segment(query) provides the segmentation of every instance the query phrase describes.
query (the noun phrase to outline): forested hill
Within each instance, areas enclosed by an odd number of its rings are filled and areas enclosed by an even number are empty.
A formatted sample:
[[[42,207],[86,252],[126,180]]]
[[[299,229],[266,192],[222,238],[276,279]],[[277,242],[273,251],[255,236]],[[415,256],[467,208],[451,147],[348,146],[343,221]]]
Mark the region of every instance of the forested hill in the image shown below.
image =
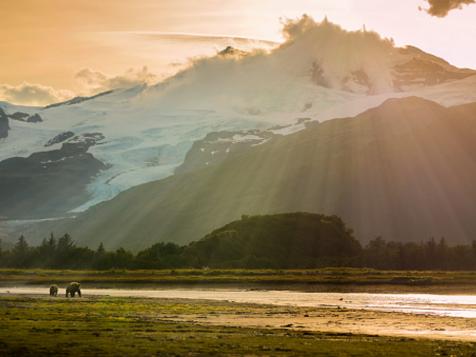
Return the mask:
[[[186,261],[194,266],[227,267],[239,267],[256,266],[285,268],[300,267],[308,267],[332,265],[351,265],[361,252],[360,244],[352,235],[352,231],[348,229],[339,217],[307,213],[289,213],[283,214],[256,216],[249,217],[245,216],[214,231],[202,239],[187,246],[184,252],[184,257]]]

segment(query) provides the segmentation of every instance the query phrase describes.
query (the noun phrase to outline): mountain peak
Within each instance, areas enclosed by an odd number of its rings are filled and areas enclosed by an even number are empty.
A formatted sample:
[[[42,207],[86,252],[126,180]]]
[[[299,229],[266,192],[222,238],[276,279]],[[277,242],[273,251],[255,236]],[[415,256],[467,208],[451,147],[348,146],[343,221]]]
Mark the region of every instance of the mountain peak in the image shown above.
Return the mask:
[[[348,31],[328,20],[319,22],[306,15],[298,19],[285,22],[283,26],[284,43],[269,51],[256,51],[245,53],[233,47],[228,47],[215,56],[197,59],[187,68],[153,88],[149,93],[150,102],[161,106],[213,110],[232,110],[241,114],[299,111],[317,98],[321,98],[324,92],[341,96],[342,92],[367,96],[381,94],[414,92],[438,85],[455,82],[476,74],[476,71],[454,67],[444,60],[411,46],[402,48],[396,47],[392,39],[383,38],[378,33],[368,30]],[[313,112],[321,111],[317,103],[312,103]]]
[[[376,32],[365,29],[355,31],[348,31],[326,19],[321,22],[316,22],[309,16],[304,15],[301,19],[286,22],[283,29],[283,35],[287,41],[281,46],[281,51],[288,51],[307,59],[312,68],[313,78],[316,84],[331,88],[354,92],[373,94],[388,92],[398,92],[464,78],[476,74],[473,70],[462,69],[452,66],[446,61],[412,46],[401,48],[395,46],[393,39],[383,38]]]

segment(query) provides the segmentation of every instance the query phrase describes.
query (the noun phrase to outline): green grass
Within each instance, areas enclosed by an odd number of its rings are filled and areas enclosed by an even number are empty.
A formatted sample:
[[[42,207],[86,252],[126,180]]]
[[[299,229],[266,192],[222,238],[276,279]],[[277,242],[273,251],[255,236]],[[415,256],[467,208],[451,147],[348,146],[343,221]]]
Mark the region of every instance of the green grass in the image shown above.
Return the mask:
[[[172,322],[165,319],[190,314],[260,313],[271,307],[221,302],[120,298],[90,298],[74,299],[0,296],[0,355],[18,356],[23,355],[114,355],[118,356],[133,355],[202,355],[206,356],[221,355],[257,355],[278,356],[285,355],[310,356],[476,356],[476,344],[470,343],[370,336],[346,334],[314,333],[299,331],[212,326],[207,326],[194,323]]]
[[[47,285],[52,283],[63,284],[72,281],[79,281],[85,286],[100,286],[123,285],[127,284],[137,286],[143,285],[204,284],[220,284],[269,285],[289,287],[293,285],[304,285],[308,288],[317,287],[321,285],[354,286],[384,286],[404,287],[429,289],[435,287],[450,289],[460,287],[464,290],[476,291],[476,272],[420,271],[384,271],[369,269],[335,268],[307,270],[251,270],[237,269],[227,270],[211,269],[117,270],[95,271],[63,270],[44,270],[0,269],[0,285],[25,284]]]

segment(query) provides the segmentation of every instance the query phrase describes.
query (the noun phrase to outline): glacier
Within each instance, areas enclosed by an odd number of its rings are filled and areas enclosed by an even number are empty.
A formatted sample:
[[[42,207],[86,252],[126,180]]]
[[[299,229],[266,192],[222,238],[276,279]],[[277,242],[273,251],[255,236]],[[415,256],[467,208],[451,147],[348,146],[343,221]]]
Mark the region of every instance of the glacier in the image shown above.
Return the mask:
[[[60,149],[62,142],[44,147],[54,137],[67,131],[73,132],[75,136],[100,132],[104,138],[89,148],[89,152],[109,167],[95,177],[88,187],[89,200],[71,211],[80,212],[96,204],[114,197],[119,193],[137,185],[171,176],[195,141],[202,139],[210,132],[267,129],[281,135],[289,135],[304,128],[301,120],[320,121],[342,117],[352,117],[389,99],[410,96],[419,96],[448,106],[476,101],[476,71],[455,68],[443,60],[411,47],[397,49],[390,40],[382,39],[376,33],[361,31],[350,32],[326,21],[318,23],[307,17],[284,25],[285,42],[272,50],[234,51],[223,51],[214,56],[197,59],[185,70],[156,84],[115,89],[104,95],[43,108],[19,106],[0,102],[1,107],[9,114],[19,111],[31,114],[39,113],[44,121],[39,123],[28,123],[11,119],[9,137],[0,140],[0,161],[14,156],[25,157],[36,152]]]

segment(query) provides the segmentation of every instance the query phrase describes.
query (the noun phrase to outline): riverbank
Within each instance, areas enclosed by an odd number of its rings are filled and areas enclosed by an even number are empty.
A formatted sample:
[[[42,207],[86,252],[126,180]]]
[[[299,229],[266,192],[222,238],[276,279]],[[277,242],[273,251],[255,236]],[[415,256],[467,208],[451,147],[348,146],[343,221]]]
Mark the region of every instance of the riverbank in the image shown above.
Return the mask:
[[[476,272],[456,271],[385,271],[370,269],[338,268],[328,268],[311,270],[283,270],[207,269],[121,270],[92,271],[70,270],[46,270],[0,269],[0,286],[64,284],[73,281],[79,281],[88,286],[101,288],[120,287],[147,288],[200,285],[209,287],[220,286],[266,289],[280,289],[302,291],[380,292],[385,293],[402,292],[425,293],[476,293]]]
[[[79,299],[53,298],[38,296],[12,296],[0,295],[0,355],[45,355],[55,353],[74,355],[148,355],[152,354],[171,355],[181,355],[191,353],[197,355],[331,355],[400,356],[412,351],[412,356],[447,355],[472,355],[476,349],[476,344],[464,338],[441,334],[441,327],[449,331],[475,331],[476,327],[472,319],[468,319],[328,308],[319,308],[232,303],[221,301],[173,299],[154,299],[111,297],[87,297]],[[414,332],[407,335],[390,330],[394,328]]]

